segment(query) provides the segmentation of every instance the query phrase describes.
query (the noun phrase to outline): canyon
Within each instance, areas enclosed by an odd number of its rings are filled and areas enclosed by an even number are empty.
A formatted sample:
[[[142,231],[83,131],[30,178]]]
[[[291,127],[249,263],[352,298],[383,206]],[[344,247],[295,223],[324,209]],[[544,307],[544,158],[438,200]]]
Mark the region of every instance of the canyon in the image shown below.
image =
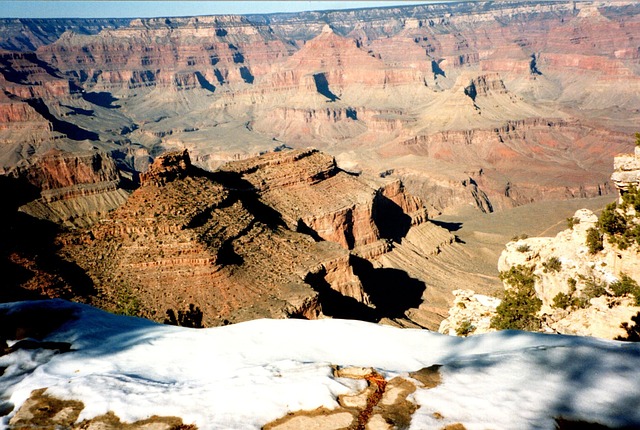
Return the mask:
[[[160,152],[188,148],[195,165],[211,170],[231,160],[253,156],[283,146],[297,148],[312,146],[332,154],[345,170],[385,173],[403,179],[408,189],[438,210],[452,212],[469,203],[487,212],[540,200],[599,196],[613,192],[608,173],[614,154],[627,151],[638,112],[638,48],[633,36],[640,26],[636,2],[467,2],[292,14],[113,20],[10,20],[3,20],[0,116],[1,164],[4,173],[53,148],[72,153],[75,148],[104,151],[116,159],[119,169],[142,173]]]
[[[638,329],[635,323],[640,313],[640,289],[636,289],[640,274],[638,262],[638,241],[634,235],[638,224],[637,188],[640,183],[640,146],[637,145],[633,153],[617,155],[614,159],[614,171],[611,178],[619,193],[619,199],[602,209],[599,216],[587,208],[577,210],[567,221],[567,227],[554,237],[532,237],[516,236],[507,243],[498,260],[498,266],[506,291],[515,290],[523,282],[530,282],[533,296],[541,304],[536,314],[539,321],[537,329],[544,332],[588,336],[621,340],[633,340]],[[454,305],[440,327],[440,332],[452,334],[466,330],[465,334],[495,331],[497,327],[494,319],[500,311],[501,299],[462,289],[454,291]]]
[[[610,177],[614,156],[631,150],[640,108],[640,6],[635,1],[460,2],[290,14],[134,19],[0,20],[0,175],[8,204],[1,215],[11,234],[2,239],[2,265],[9,273],[2,299],[60,297],[88,302],[113,311],[137,314],[162,321],[168,310],[185,312],[195,303],[208,327],[264,317],[350,317],[405,327],[437,329],[453,302],[451,290],[467,288],[486,295],[500,289],[493,244],[464,243],[456,232],[468,216],[489,216],[545,203],[593,197],[615,199],[616,187]]]

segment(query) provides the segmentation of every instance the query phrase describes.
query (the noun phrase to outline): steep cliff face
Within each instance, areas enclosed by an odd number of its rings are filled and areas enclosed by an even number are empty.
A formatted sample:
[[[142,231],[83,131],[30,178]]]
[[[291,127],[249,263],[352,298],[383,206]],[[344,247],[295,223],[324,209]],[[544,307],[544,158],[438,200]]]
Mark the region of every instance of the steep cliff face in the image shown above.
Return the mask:
[[[271,36],[267,30],[256,26],[240,16],[217,16],[209,17],[132,20],[128,27],[102,30],[96,37],[86,36],[67,30],[55,43],[39,48],[38,55],[61,70],[75,76],[86,88],[115,89],[131,89],[156,85],[178,89],[204,88],[213,92],[216,86],[222,84],[251,83],[256,75],[264,74],[270,63],[280,57],[290,55],[293,48]]]
[[[250,186],[228,188],[214,177],[192,166],[185,152],[159,157],[142,180],[141,187],[132,194],[125,204],[86,232],[63,238],[63,252],[87,271],[103,294],[97,303],[107,308],[119,310],[140,306],[136,311],[154,319],[163,320],[168,309],[182,310],[190,303],[195,303],[203,309],[205,325],[219,325],[225,322],[251,319],[259,317],[318,316],[322,312],[315,293],[303,280],[306,273],[319,265],[336,266],[341,259],[348,262],[348,254],[337,245],[325,244],[319,246],[307,237],[286,229],[273,211],[261,205]]]
[[[8,50],[19,51],[35,51],[38,47],[55,42],[66,30],[73,28],[76,32],[84,34],[95,34],[104,28],[114,28],[129,25],[130,19],[11,19],[4,18],[0,20],[0,48]]]
[[[40,190],[40,197],[22,205],[19,210],[40,219],[48,220],[72,228],[87,226],[111,210],[116,208],[125,202],[130,192],[123,188],[122,179],[114,161],[108,154],[100,152],[80,153],[74,154],[53,150],[41,156],[31,157],[30,164],[17,167],[9,172],[9,176],[25,181]]]
[[[338,169],[334,158],[315,150],[298,150],[285,155],[275,153],[259,158],[257,164],[254,158],[245,162],[232,163],[221,170],[236,173],[258,190],[261,200],[278,211],[291,229],[306,232],[310,231],[322,239],[338,243],[347,250],[370,245],[382,239],[403,236],[411,225],[426,221],[427,215],[423,203],[416,198],[406,195],[400,182],[396,180],[364,180]]]
[[[52,190],[86,184],[95,184],[103,182],[116,182],[120,179],[113,159],[106,154],[98,152],[79,155],[72,155],[59,151],[53,150],[38,159],[32,159],[33,164],[23,167],[18,167],[11,175],[18,177],[22,177],[35,186],[43,190]]]
[[[614,171],[611,178],[617,189],[622,193],[628,192],[631,187],[639,188],[640,182],[640,147],[636,145],[635,149],[633,154],[623,154],[619,155],[614,158]]]

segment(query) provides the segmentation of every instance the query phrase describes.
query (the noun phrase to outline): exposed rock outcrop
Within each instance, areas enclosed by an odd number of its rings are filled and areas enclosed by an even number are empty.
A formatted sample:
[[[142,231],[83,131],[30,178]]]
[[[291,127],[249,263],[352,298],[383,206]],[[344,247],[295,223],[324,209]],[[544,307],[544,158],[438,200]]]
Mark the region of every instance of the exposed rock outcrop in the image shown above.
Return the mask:
[[[541,300],[542,307],[539,313],[544,331],[609,338],[625,338],[628,334],[622,323],[629,323],[640,310],[637,299],[640,289],[633,289],[640,278],[640,263],[637,257],[639,245],[634,241],[623,246],[613,235],[621,232],[611,232],[607,224],[612,222],[600,220],[591,210],[580,209],[568,220],[570,228],[559,233],[554,237],[537,237],[513,240],[507,244],[499,259],[498,268],[503,273],[514,270],[519,271],[520,276],[529,276],[529,271],[522,268],[531,268],[531,279],[534,284],[535,296]],[[441,324],[440,331],[452,334],[465,330],[481,332],[490,330],[488,323],[496,313],[496,303],[479,300],[473,291],[457,291],[455,306],[451,308],[448,319]],[[621,194],[620,204],[624,203],[625,195],[636,191],[640,169],[640,150],[632,154],[621,155],[615,158],[612,179]],[[634,208],[620,209],[606,207],[607,218],[617,217],[634,226],[637,222],[637,216]],[[510,287],[505,279],[506,289]]]
[[[108,154],[102,152],[78,153],[74,154],[53,150],[43,156],[30,158],[30,165],[21,166],[11,171],[10,176],[23,179],[40,190],[40,197],[21,206],[19,210],[38,218],[48,220],[71,228],[87,226],[111,210],[116,208],[125,202],[130,192],[122,187],[122,179],[114,161]]]
[[[636,146],[633,154],[625,154],[614,157],[614,171],[611,178],[616,187],[620,192],[621,194],[627,192],[631,186],[638,188],[640,184],[640,147]]]
[[[141,185],[122,206],[84,232],[64,236],[62,254],[85,269],[103,294],[94,300],[103,307],[120,311],[138,312],[155,319],[163,319],[166,309],[182,309],[189,303],[196,303],[202,309],[206,326],[263,317],[293,317],[316,318],[322,315],[322,298],[325,285],[340,295],[364,306],[380,303],[380,292],[373,303],[362,281],[362,268],[356,273],[350,250],[369,249],[368,259],[390,250],[386,242],[406,235],[411,226],[426,222],[426,211],[419,200],[405,194],[400,181],[375,179],[364,180],[339,170],[333,158],[315,150],[294,150],[267,154],[256,158],[230,163],[212,174],[192,166],[187,151],[161,155],[141,178]]]
[[[221,170],[237,173],[257,189],[263,201],[280,213],[290,229],[305,232],[310,231],[322,239],[338,243],[347,250],[369,245],[381,239],[390,239],[397,235],[404,236],[411,226],[426,221],[427,215],[423,204],[416,199],[405,194],[400,181],[385,179],[366,181],[338,169],[334,158],[315,150],[300,150],[284,155],[277,153],[269,154],[260,158],[229,164]]]

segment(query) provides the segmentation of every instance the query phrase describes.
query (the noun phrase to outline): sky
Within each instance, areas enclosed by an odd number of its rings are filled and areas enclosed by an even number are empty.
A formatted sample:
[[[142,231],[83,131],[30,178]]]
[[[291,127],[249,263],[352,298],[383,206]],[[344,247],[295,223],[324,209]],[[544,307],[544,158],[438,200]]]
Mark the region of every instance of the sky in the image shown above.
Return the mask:
[[[42,1],[30,1],[14,0],[12,1],[0,1],[0,18],[130,18],[190,16],[226,14],[242,14],[292,12],[315,10],[343,9],[418,4],[433,2],[433,0],[411,1],[394,0],[376,1],[225,1],[60,1],[56,0]]]

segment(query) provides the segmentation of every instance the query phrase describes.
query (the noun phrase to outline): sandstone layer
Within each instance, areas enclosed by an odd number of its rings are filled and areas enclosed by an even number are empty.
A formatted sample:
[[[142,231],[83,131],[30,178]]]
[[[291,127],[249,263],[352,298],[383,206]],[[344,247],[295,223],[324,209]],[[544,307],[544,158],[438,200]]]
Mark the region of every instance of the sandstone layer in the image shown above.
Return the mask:
[[[413,278],[398,266],[385,266],[376,259],[415,240],[415,249],[409,259],[417,264],[438,248],[435,240],[424,240],[420,232],[428,227],[446,245],[454,241],[447,231],[428,222],[426,211],[420,200],[405,193],[400,182],[382,178],[357,177],[340,170],[332,157],[314,149],[275,152],[243,161],[229,163],[215,172],[207,172],[192,165],[187,150],[160,156],[141,178],[141,183],[124,204],[86,229],[60,236],[60,255],[85,270],[98,293],[91,300],[99,306],[119,312],[139,314],[162,321],[167,310],[186,311],[190,303],[197,305],[204,315],[203,323],[208,326],[264,317],[291,317],[314,318],[324,315],[377,321],[385,317],[410,322],[410,307],[418,307],[427,288],[423,278]]]
[[[638,4],[631,2],[579,2],[492,2],[415,5],[348,11],[305,12],[297,14],[71,21],[4,20],[5,51],[0,52],[0,133],[2,170],[9,171],[22,161],[56,148],[73,152],[76,145],[108,152],[125,171],[144,172],[154,157],[166,150],[187,147],[196,165],[212,170],[231,160],[246,158],[281,147],[304,148],[311,145],[329,152],[351,170],[402,178],[409,190],[439,210],[456,210],[470,203],[487,212],[539,200],[595,196],[612,193],[608,170],[614,154],[628,150],[639,104],[638,52],[633,36],[640,27]]]

